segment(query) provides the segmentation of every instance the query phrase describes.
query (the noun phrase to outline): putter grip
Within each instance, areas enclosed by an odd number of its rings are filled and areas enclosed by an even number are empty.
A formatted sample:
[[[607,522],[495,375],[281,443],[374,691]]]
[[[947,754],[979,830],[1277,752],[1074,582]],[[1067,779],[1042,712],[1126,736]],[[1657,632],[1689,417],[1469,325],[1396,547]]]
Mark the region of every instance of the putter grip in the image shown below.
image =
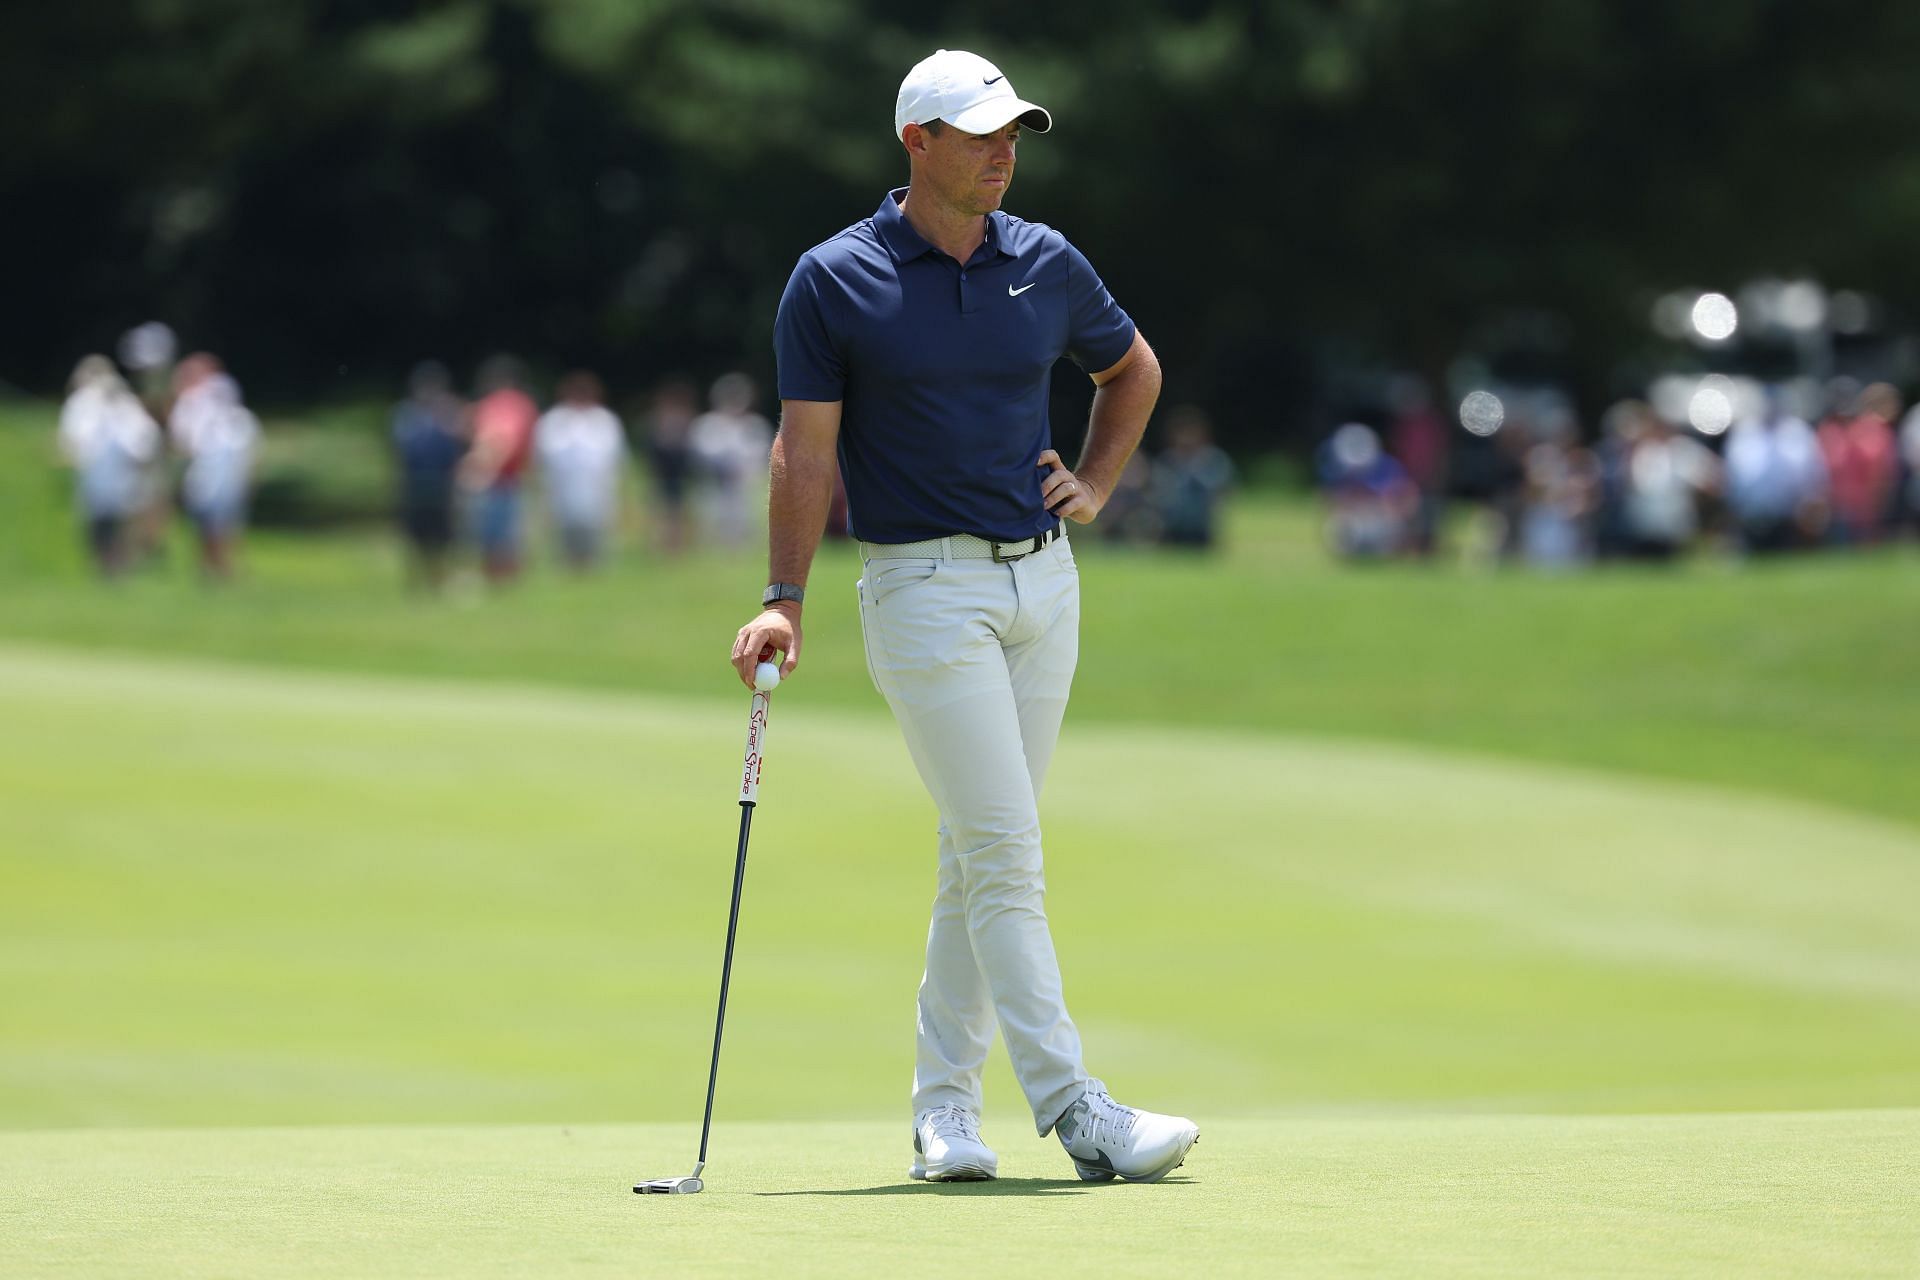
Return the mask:
[[[752,701],[738,802],[745,807],[756,803],[770,699],[769,694],[763,691],[754,691]]]

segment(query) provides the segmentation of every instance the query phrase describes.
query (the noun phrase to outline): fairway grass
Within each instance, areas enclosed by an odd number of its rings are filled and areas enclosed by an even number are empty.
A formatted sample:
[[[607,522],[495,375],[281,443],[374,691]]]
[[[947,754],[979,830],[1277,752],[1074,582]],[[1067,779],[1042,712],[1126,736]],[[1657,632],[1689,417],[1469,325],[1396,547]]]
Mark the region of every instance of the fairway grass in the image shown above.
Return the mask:
[[[1186,1167],[1159,1185],[1081,1185],[1054,1143],[1003,1128],[999,1182],[929,1186],[908,1182],[905,1123],[719,1124],[704,1195],[636,1198],[632,1181],[688,1172],[696,1130],[690,1125],[37,1132],[1,1135],[0,1273],[12,1277],[428,1277],[1057,1275],[1216,1276],[1911,1277],[1920,1267],[1920,1221],[1911,1198],[1920,1176],[1920,1111],[1689,1116],[1203,1117],[1203,1138]]]
[[[0,830],[0,1127],[673,1119],[698,1113],[732,868],[746,699],[682,700],[93,658],[0,646]],[[1122,1094],[1170,1110],[1391,1104],[1553,1112],[1907,1107],[1920,1097],[1920,837],[1903,825],[1741,793],[1383,747],[1231,731],[1070,727],[1044,796],[1050,913],[1090,1064]],[[799,681],[776,694],[743,911],[722,1114],[737,1120],[859,1119],[905,1101],[936,819],[888,720],[814,707]],[[988,1085],[994,1106],[1017,1098],[996,1051]]]
[[[733,801],[747,702],[100,656],[3,643],[0,650],[0,1276],[945,1275],[938,1250],[960,1240],[978,1274],[1264,1275],[1910,1276],[1920,1271],[1920,837],[1909,824],[1741,791],[1370,743],[1224,729],[1071,723],[1044,796],[1050,912],[1088,1062],[1124,1100],[1194,1116],[1204,1135],[1187,1168],[1161,1186],[1082,1187],[1052,1141],[1036,1139],[999,1048],[987,1068],[987,1126],[1007,1176],[991,1186],[929,1188],[906,1181],[913,1000],[933,879],[934,815],[885,716],[845,712],[798,680],[775,695],[746,889],[707,1195],[638,1199],[632,1181],[688,1173],[697,1141],[738,812]]]

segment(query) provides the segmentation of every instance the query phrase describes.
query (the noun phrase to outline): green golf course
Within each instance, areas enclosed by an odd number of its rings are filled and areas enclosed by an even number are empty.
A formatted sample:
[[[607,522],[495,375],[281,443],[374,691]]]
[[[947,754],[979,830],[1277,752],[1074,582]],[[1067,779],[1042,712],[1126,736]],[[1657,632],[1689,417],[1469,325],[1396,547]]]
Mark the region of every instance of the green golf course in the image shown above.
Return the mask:
[[[774,696],[704,1195],[635,1198],[630,1183],[692,1170],[739,815],[732,796],[748,704],[723,655],[762,578],[756,552],[656,563],[634,552],[602,577],[572,581],[550,568],[490,598],[405,599],[392,540],[372,531],[255,536],[239,583],[203,588],[178,542],[166,567],[110,586],[88,580],[37,410],[0,415],[0,1095],[0,1276],[881,1275],[935,1268],[958,1240],[971,1270],[1026,1276],[1073,1265],[1119,1275],[1913,1276],[1920,1264],[1920,741],[1920,560],[1911,549],[1743,568],[1718,561],[1563,579],[1452,566],[1349,571],[1324,560],[1304,498],[1250,494],[1225,555],[1201,561],[1086,546],[1082,673],[1044,803],[1053,926],[1090,1063],[1122,1100],[1194,1116],[1203,1140],[1164,1184],[1083,1186],[1053,1140],[1036,1138],[999,1049],[990,1067],[985,1133],[1003,1159],[999,1182],[930,1188],[906,1179],[914,993],[932,881],[933,813],[861,663],[848,548],[822,554],[801,671]]]

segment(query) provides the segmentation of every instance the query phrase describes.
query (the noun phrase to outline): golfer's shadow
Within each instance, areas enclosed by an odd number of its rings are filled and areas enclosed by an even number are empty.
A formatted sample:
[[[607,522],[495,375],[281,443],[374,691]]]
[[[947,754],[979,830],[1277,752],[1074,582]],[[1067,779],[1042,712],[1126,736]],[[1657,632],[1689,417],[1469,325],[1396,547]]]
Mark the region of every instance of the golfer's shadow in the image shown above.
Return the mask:
[[[1075,1179],[1023,1178],[999,1178],[991,1180],[941,1182],[933,1183],[916,1181],[867,1187],[772,1192],[760,1192],[755,1194],[772,1197],[799,1196],[890,1196],[927,1195],[1006,1197],[1096,1193],[1113,1194],[1115,1189],[1104,1184],[1092,1184]],[[1169,1178],[1162,1183],[1180,1184],[1189,1180],[1184,1178]]]
[[[900,1196],[914,1195],[981,1196],[1033,1196],[1083,1193],[1095,1189],[1078,1180],[1035,1178],[998,1178],[991,1180],[938,1182],[904,1182],[865,1187],[769,1192],[761,1192],[756,1194],[773,1197],[798,1196]]]

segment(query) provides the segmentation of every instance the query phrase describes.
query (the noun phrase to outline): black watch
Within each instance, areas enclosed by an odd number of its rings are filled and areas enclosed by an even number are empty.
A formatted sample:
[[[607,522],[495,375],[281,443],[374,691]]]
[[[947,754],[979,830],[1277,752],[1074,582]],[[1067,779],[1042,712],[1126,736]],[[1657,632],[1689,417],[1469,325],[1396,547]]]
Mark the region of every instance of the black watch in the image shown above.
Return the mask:
[[[771,584],[766,588],[762,598],[763,607],[769,607],[779,602],[789,600],[797,604],[803,603],[805,593],[803,588],[797,584],[780,582]]]

